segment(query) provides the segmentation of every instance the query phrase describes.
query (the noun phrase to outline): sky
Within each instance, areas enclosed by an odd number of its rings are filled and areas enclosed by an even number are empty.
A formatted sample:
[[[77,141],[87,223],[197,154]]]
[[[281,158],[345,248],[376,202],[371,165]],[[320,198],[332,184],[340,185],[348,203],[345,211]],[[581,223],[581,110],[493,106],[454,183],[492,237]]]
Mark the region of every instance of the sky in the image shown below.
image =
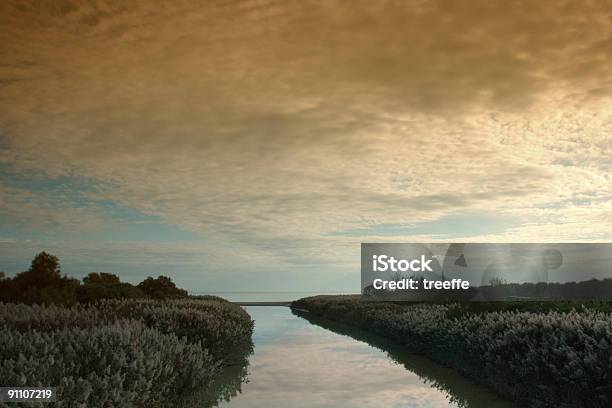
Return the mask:
[[[4,0],[0,4],[0,267],[10,275],[28,268],[31,257],[43,249],[60,257],[63,271],[79,278],[92,271],[112,272],[135,284],[149,275],[165,274],[190,291],[359,291],[360,242],[612,242],[612,4],[607,1],[327,1],[178,1],[137,0],[126,2]]]

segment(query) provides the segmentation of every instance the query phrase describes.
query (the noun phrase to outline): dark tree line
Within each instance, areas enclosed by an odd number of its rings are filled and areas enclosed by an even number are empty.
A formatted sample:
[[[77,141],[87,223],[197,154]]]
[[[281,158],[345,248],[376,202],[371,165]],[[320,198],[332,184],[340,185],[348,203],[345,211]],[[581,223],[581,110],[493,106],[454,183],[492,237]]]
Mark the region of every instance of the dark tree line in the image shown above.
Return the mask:
[[[529,301],[545,300],[554,301],[562,301],[566,300],[577,301],[612,301],[612,279],[608,278],[602,279],[592,279],[584,281],[559,283],[507,283],[503,281],[494,281],[489,285],[471,287],[466,290],[433,290],[423,290],[422,278],[419,278],[419,289],[394,291],[382,289],[374,289],[373,285],[368,286],[363,290],[364,295],[383,300],[398,301],[406,300],[411,301],[467,301],[471,300],[488,301],[516,301],[520,300]]]
[[[90,302],[100,299],[143,298],[150,298],[163,299],[187,297],[187,291],[176,287],[170,278],[165,276],[160,276],[156,278],[149,277],[135,286],[126,282],[122,282],[118,276],[110,273],[102,272],[92,272],[82,279],[82,283],[77,279],[62,275],[58,258],[45,252],[41,252],[33,259],[29,269],[11,278],[0,272],[0,302],[14,302],[52,304],[72,304],[78,302]]]

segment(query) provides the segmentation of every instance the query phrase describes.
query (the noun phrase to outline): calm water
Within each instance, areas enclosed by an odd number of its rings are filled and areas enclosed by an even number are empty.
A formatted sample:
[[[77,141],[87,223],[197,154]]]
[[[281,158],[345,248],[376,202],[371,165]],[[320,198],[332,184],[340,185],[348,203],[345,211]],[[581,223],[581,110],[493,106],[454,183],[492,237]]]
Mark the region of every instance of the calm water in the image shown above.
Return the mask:
[[[222,297],[233,302],[278,302],[293,301],[301,298],[318,295],[335,294],[340,294],[337,292],[311,292],[301,291],[290,292],[268,291],[245,291],[241,292],[193,292],[189,294],[198,295],[213,295]],[[344,294],[359,294],[359,292],[348,292]]]
[[[369,407],[511,407],[511,405],[498,399],[486,390],[457,375],[452,371],[434,364],[428,360],[409,354],[402,348],[377,336],[305,314],[296,315],[287,307],[253,307],[246,308],[256,322],[254,336],[255,352],[249,358],[248,382],[242,385],[242,392],[218,406],[235,408],[242,407]]]

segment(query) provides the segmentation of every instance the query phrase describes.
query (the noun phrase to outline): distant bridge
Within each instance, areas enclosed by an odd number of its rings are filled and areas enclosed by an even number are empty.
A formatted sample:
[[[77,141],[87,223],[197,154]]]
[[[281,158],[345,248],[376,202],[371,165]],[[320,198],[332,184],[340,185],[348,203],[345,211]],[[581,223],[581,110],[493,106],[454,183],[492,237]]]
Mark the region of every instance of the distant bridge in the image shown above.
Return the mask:
[[[240,306],[290,306],[291,302],[289,301],[253,301],[249,302],[232,302]]]

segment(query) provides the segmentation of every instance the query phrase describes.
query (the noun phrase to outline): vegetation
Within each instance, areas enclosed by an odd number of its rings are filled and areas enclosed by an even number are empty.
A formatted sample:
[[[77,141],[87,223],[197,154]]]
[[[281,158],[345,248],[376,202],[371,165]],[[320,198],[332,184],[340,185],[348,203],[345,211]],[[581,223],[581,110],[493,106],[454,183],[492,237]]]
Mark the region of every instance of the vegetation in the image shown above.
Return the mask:
[[[29,270],[18,274],[13,278],[7,278],[2,271],[0,278],[0,301],[9,302],[20,302],[28,304],[56,304],[69,306],[77,302],[88,303],[103,299],[134,299],[138,298],[175,299],[188,297],[188,292],[177,287],[169,277],[163,276],[156,278],[149,277],[136,286],[126,282],[121,282],[119,277],[111,273],[99,272],[93,272],[84,277],[82,285],[78,280],[61,274],[59,258],[42,251],[33,260]]]
[[[538,300],[555,301],[567,300],[580,301],[612,301],[612,279],[592,279],[584,281],[559,283],[555,282],[547,283],[543,282],[535,283],[509,283],[500,278],[491,278],[489,285],[477,286],[472,286],[468,289],[459,291],[451,289],[425,289],[423,283],[423,277],[405,277],[397,272],[391,279],[395,281],[409,278],[416,279],[419,283],[419,288],[408,291],[399,290],[395,291],[383,289],[375,289],[373,285],[368,285],[364,290],[364,294],[374,300],[399,301],[451,301],[462,302],[470,300],[487,301],[534,301]]]
[[[61,275],[59,262],[58,258],[45,252],[41,252],[33,260],[28,270],[17,274],[14,278],[8,278],[0,279],[0,300],[9,301],[15,301],[27,303],[40,303],[73,304],[76,300],[76,288],[80,285],[77,280]]]
[[[319,296],[297,300],[292,306],[296,309],[306,310],[316,315],[356,326],[376,333],[402,344],[410,349],[456,369],[511,400],[530,407],[608,407],[612,402],[612,321],[609,304],[594,303],[583,306],[565,302],[558,304],[534,303],[496,304],[492,303],[472,304],[451,303],[447,304],[370,302],[354,296]]]
[[[185,290],[178,288],[169,277],[148,278],[136,286],[121,281],[119,277],[110,273],[94,272],[83,278],[83,283],[61,274],[59,259],[43,251],[35,257],[29,270],[10,278],[0,273],[0,352],[0,384],[21,387],[54,386],[58,388],[58,402],[50,404],[60,407],[153,407],[181,405],[197,394],[209,406],[236,393],[245,377],[252,346],[253,321],[242,308],[221,298],[210,296],[189,299]],[[221,383],[217,379],[222,375],[227,378],[227,367],[231,367],[233,381]]]
[[[492,402],[490,394],[480,392],[479,387],[475,387],[470,380],[460,375],[453,368],[443,366],[426,357],[417,355],[404,346],[398,343],[366,330],[347,324],[321,317],[309,312],[292,309],[293,314],[302,318],[315,325],[338,334],[366,343],[371,346],[382,351],[394,362],[403,366],[411,372],[417,374],[424,383],[442,392],[450,403],[454,403],[458,408],[509,408],[513,405],[509,402],[501,405]]]
[[[50,305],[0,304],[0,324],[4,328],[0,335],[0,377],[3,385],[20,386],[58,386],[58,406],[117,407],[130,407],[173,406],[179,398],[210,386],[226,365],[246,365],[246,357],[252,349],[251,336],[254,322],[242,308],[219,298],[210,297],[205,299],[160,301],[152,300],[108,300],[90,304],[79,304],[69,307]]]
[[[164,276],[160,276],[156,279],[149,277],[139,284],[138,284],[137,288],[144,292],[147,296],[158,299],[171,298],[178,298],[187,297],[187,291],[177,288],[170,278]]]

